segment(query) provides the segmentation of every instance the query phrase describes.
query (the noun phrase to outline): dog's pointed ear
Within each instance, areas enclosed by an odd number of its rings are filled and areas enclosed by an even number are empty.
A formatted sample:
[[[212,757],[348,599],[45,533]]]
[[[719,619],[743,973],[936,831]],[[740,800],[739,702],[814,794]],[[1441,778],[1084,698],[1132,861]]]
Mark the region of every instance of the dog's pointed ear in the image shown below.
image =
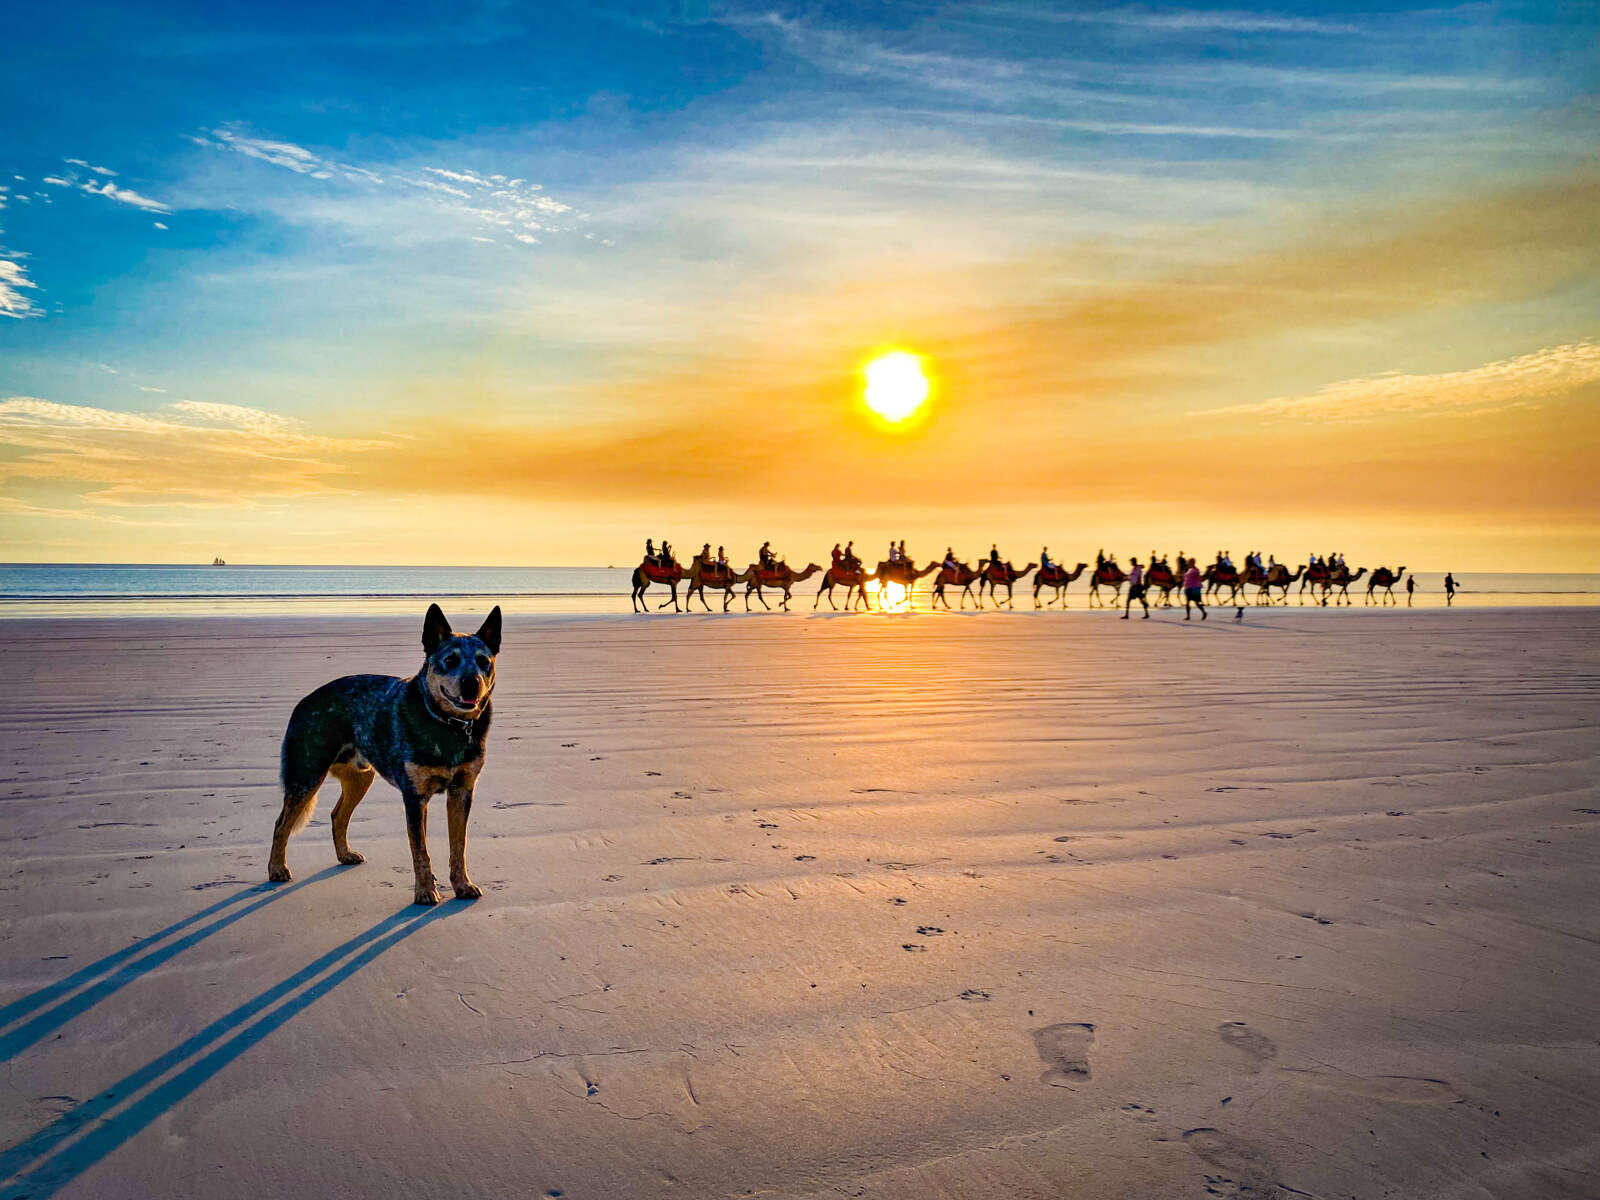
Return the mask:
[[[425,617],[422,638],[422,642],[426,654],[431,655],[444,640],[452,636],[452,631],[448,620],[437,604],[430,604]]]
[[[489,648],[492,654],[498,654],[501,643],[501,609],[496,605],[487,617],[475,636]]]

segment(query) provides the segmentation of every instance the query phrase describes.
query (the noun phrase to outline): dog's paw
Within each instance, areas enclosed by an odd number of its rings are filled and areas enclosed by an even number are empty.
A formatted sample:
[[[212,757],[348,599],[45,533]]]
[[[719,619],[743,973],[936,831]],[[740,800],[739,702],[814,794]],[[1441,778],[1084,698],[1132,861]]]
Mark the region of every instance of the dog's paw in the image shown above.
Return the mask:
[[[343,852],[337,852],[336,856],[339,862],[344,865],[357,865],[365,862],[365,856],[352,850],[347,850]]]
[[[425,887],[418,887],[415,892],[414,901],[417,905],[434,906],[440,902],[441,897],[437,887],[430,883]]]
[[[457,899],[465,900],[481,898],[483,894],[481,888],[469,879],[464,879],[453,884],[455,893]]]
[[[274,865],[269,867],[268,876],[268,881],[281,883],[291,881],[293,877],[291,872],[286,865]]]

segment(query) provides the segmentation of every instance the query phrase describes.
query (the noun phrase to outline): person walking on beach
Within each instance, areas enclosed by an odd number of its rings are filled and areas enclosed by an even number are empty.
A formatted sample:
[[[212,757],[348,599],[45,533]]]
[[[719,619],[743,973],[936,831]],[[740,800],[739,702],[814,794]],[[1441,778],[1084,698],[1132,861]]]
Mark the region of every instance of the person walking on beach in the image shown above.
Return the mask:
[[[1452,606],[1454,595],[1459,585],[1451,573],[1447,573],[1444,582],[1444,586],[1447,596],[1447,606]]]
[[[1407,602],[1407,606],[1411,607],[1413,603],[1413,597],[1416,587],[1414,575],[1408,575],[1406,582]]]
[[[1185,601],[1185,621],[1190,619],[1191,606],[1198,607],[1203,621],[1208,618],[1203,602],[1202,575],[1196,564],[1191,562],[1184,575],[1183,582]]]
[[[1149,619],[1149,607],[1145,598],[1146,588],[1144,580],[1144,569],[1136,557],[1131,557],[1127,580],[1128,588],[1126,607],[1122,619],[1129,619],[1132,603],[1136,600],[1141,603],[1144,611],[1142,619]]]

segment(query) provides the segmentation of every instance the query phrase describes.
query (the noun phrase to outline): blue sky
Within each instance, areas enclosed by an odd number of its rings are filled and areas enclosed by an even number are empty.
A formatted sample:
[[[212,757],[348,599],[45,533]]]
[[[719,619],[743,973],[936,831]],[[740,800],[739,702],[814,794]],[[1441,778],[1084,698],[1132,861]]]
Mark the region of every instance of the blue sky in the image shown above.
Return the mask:
[[[1596,158],[1597,5],[1176,7],[1023,3],[750,6],[686,1],[660,4],[58,5],[20,15],[0,75],[0,436],[0,552],[11,558],[202,557],[211,545],[254,559],[398,561],[415,529],[435,527],[440,502],[476,504],[500,533],[451,546],[466,561],[612,561],[647,515],[804,537],[796,508],[837,501],[866,526],[981,532],[967,510],[901,509],[916,454],[1139,456],[1147,444],[1215,456],[1241,444],[1315,466],[1328,442],[1394,506],[1418,507],[1415,528],[1378,520],[1330,474],[1291,523],[1264,491],[1235,510],[1149,511],[1145,488],[1053,489],[1049,471],[1009,473],[983,520],[1034,530],[1091,522],[1125,536],[1232,521],[1265,538],[1315,520],[1372,540],[1421,535],[1487,561],[1536,527],[1555,553],[1575,558],[1594,547],[1594,493],[1551,488],[1558,458],[1591,435],[1595,228],[1581,217]],[[1461,409],[1482,419],[1421,424],[1411,409],[1328,429],[1257,406],[1379,378],[1499,381],[1496,364],[1561,362],[1556,390]],[[948,375],[938,419],[911,444],[878,444],[836,413],[862,355],[891,342],[926,352]],[[1326,278],[1202,335],[1192,315],[1139,326],[1126,295],[1217,286],[1271,291],[1270,263],[1337,253]],[[1463,471],[1492,451],[1511,455],[1507,498],[1437,491],[1432,461]],[[751,493],[734,465],[769,437],[797,463]],[[470,467],[440,473],[419,449],[444,423]],[[702,473],[660,469],[667,446],[704,457]],[[1384,261],[1413,263],[1380,288]],[[1418,495],[1387,482],[1410,469]]]

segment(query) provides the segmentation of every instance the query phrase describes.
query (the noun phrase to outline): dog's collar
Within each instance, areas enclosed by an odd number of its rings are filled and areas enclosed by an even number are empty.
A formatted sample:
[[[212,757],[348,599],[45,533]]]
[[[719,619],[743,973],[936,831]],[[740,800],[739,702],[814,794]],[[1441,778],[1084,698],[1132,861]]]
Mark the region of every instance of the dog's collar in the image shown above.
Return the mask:
[[[422,702],[425,709],[433,718],[448,725],[460,728],[464,732],[470,735],[477,718],[460,718],[441,713],[432,704],[428,688],[425,683],[419,689]],[[488,699],[487,694],[484,699]]]

